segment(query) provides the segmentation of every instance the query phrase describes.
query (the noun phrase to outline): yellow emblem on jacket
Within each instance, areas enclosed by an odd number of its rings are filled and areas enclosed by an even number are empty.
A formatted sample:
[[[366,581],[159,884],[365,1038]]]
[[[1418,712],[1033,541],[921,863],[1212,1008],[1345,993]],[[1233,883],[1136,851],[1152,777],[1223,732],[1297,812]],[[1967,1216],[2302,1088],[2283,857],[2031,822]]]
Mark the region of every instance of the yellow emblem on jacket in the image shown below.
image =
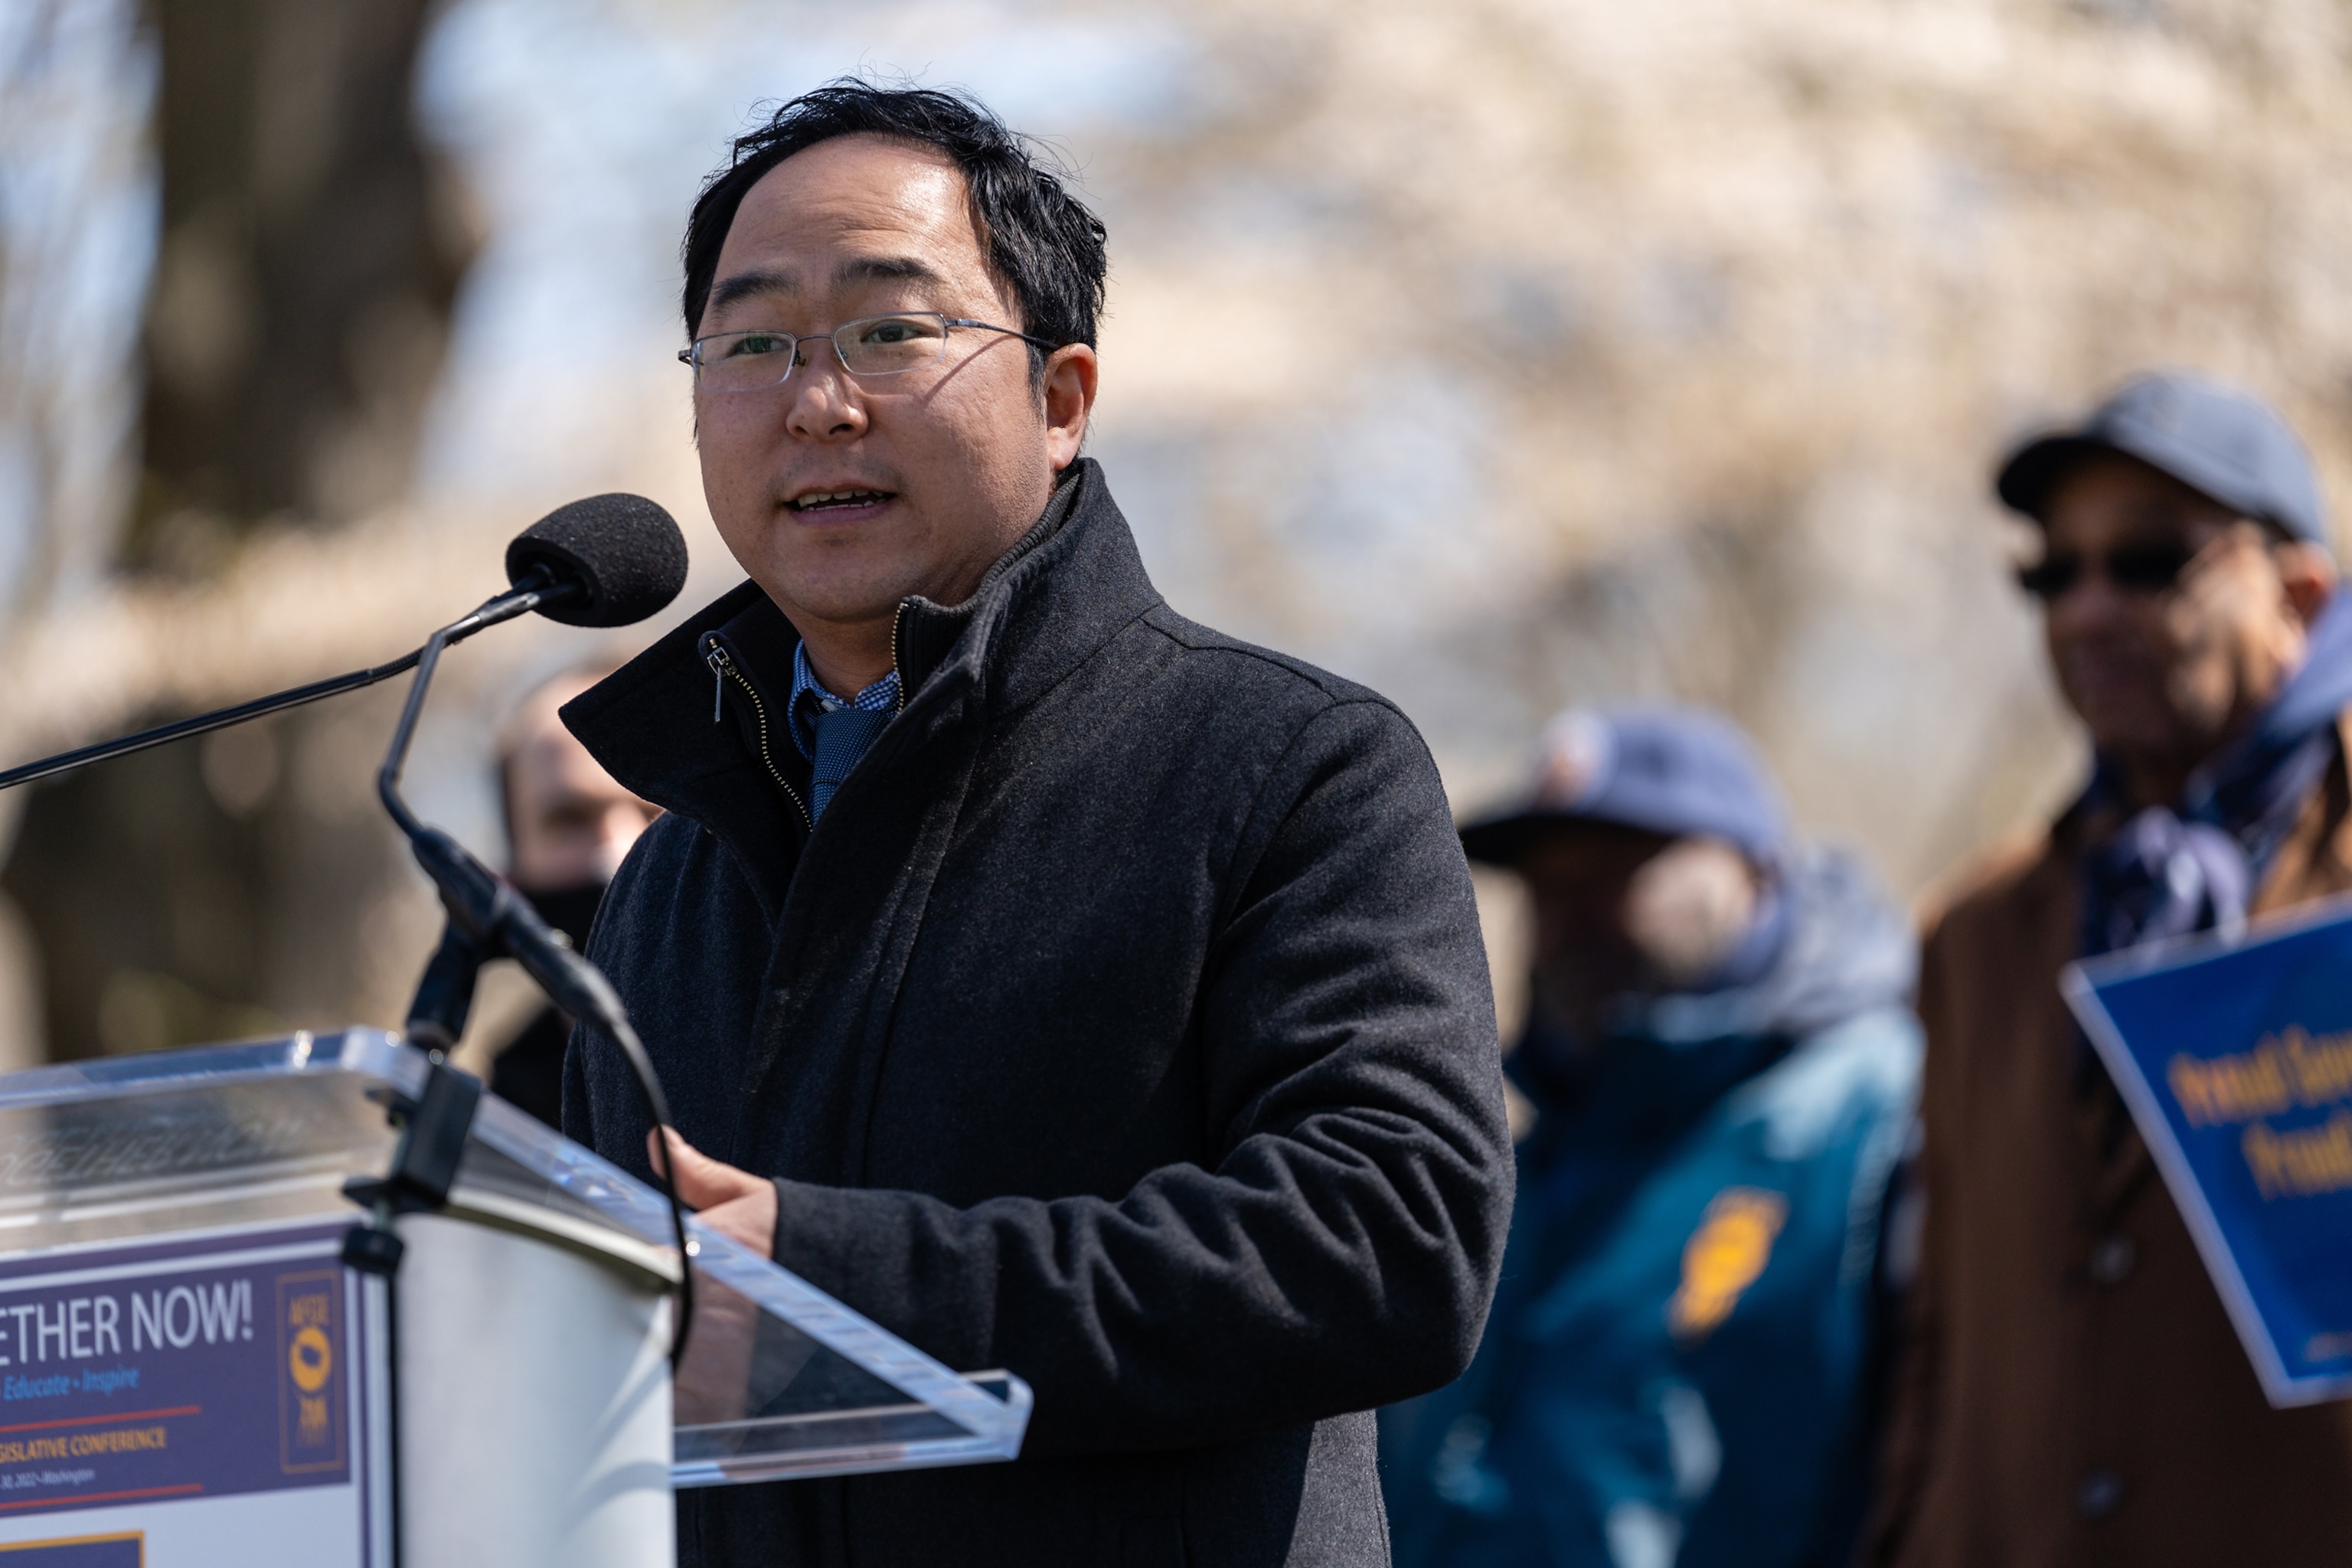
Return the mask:
[[[1683,1251],[1681,1284],[1666,1308],[1670,1327],[1678,1337],[1696,1338],[1711,1331],[1730,1314],[1743,1293],[1763,1272],[1788,1211],[1784,1194],[1751,1187],[1730,1187],[1715,1196]]]

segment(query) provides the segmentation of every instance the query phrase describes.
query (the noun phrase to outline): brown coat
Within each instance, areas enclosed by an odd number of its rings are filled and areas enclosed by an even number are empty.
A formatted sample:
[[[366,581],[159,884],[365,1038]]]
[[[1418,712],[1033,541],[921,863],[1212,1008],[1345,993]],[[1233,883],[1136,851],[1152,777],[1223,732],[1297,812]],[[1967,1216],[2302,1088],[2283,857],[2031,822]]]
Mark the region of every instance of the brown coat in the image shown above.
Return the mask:
[[[1919,1003],[1928,1042],[1923,1101],[1926,1233],[1906,1358],[1897,1378],[1878,1516],[1865,1557],[1898,1568],[2214,1564],[2262,1568],[2352,1563],[2352,1404],[2272,1410],[2170,1196],[2107,1085],[2087,1097],[2072,1087],[2075,1027],[2055,982],[2077,947],[2076,854],[2100,825],[2066,820],[2035,844],[1994,858],[1929,927]],[[2255,900],[2258,916],[2352,888],[2352,827],[2341,761],[2310,801]]]

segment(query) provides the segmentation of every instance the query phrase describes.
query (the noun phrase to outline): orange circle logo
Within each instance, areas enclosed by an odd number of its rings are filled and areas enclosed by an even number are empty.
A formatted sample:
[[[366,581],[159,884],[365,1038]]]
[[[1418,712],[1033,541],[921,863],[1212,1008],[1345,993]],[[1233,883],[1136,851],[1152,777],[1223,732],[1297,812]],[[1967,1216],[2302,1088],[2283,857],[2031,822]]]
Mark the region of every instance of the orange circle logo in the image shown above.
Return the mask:
[[[289,1351],[289,1371],[295,1384],[305,1394],[316,1394],[328,1382],[332,1367],[332,1354],[331,1343],[322,1330],[315,1326],[302,1328],[295,1336]]]

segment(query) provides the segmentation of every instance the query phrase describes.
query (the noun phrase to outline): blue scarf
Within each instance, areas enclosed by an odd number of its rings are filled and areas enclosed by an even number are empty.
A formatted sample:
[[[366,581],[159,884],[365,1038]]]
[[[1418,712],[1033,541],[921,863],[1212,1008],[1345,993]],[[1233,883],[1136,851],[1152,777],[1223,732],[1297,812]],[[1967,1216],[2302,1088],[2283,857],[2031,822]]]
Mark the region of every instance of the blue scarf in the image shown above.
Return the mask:
[[[2179,805],[2146,807],[2082,857],[2080,952],[2089,956],[2205,930],[2234,931],[2242,925],[2256,887],[2337,752],[2336,718],[2352,701],[2352,594],[2339,594],[2313,625],[2305,659],[2245,736],[2192,775]],[[2120,776],[2104,758],[2076,810],[2094,812],[2125,799]]]

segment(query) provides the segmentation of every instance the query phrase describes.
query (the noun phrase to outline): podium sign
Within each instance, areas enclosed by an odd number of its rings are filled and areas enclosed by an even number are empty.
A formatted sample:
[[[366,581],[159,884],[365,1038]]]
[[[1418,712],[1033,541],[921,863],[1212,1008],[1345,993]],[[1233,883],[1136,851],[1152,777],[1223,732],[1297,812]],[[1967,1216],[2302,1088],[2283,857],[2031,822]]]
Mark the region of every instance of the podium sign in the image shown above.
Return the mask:
[[[667,1205],[656,1192],[499,1100],[483,1098],[446,1210],[401,1221],[410,1254],[392,1285],[340,1265],[341,1237],[363,1215],[341,1193],[347,1177],[381,1175],[394,1153],[386,1105],[422,1092],[424,1058],[379,1031],[352,1032],[117,1058],[0,1077],[0,1561],[12,1568],[165,1568],[173,1563],[386,1567],[395,1559],[467,1560],[463,1549],[423,1549],[425,1508],[458,1516],[448,1539],[476,1539],[463,1510],[500,1509],[535,1447],[563,1450],[570,1428],[536,1447],[523,1428],[566,1391],[523,1388],[504,1432],[428,1430],[446,1390],[515,1380],[519,1363],[560,1379],[565,1314],[587,1311],[580,1282],[607,1280],[627,1326],[617,1366],[638,1412],[592,1440],[667,1436],[668,1467],[633,1465],[634,1530],[658,1528],[667,1562],[670,1489],[1006,1458],[1017,1454],[1031,1405],[1027,1387],[1005,1373],[958,1375],[726,1236],[689,1225],[698,1313],[673,1390],[657,1352],[667,1342],[666,1285],[677,1268]],[[588,1387],[586,1426],[622,1402]],[[429,1470],[436,1497],[414,1495]]]
[[[2198,937],[2105,956],[2069,968],[2061,984],[2132,1112],[2274,1407],[2308,1404],[2352,1395],[2352,905],[2338,902],[2263,929],[2254,940]]]
[[[365,1346],[336,1254],[342,1226],[227,1230],[179,1241],[9,1260],[0,1270],[0,1542],[90,1538],[83,1520],[60,1531],[54,1515],[98,1512],[99,1544],[118,1526],[150,1542],[149,1561],[362,1562],[371,1475]],[[201,1499],[218,1503],[156,1510],[149,1504]],[[109,1560],[91,1544],[89,1561]]]

